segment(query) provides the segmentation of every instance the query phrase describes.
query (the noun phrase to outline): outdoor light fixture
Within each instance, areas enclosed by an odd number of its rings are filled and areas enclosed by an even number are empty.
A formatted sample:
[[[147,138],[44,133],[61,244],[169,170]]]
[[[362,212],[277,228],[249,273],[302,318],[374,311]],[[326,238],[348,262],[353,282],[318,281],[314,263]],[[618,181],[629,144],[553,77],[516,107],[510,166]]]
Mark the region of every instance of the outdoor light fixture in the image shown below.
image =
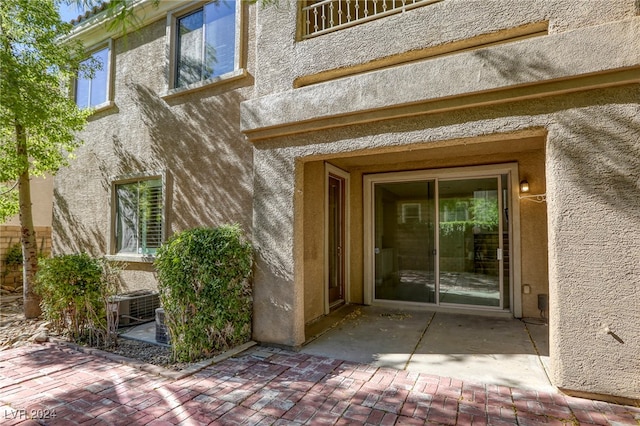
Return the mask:
[[[520,195],[519,198],[522,199],[527,199],[535,202],[540,203],[546,202],[546,193],[540,194],[529,194],[530,188],[528,181],[525,179],[520,182],[520,193],[528,195]]]

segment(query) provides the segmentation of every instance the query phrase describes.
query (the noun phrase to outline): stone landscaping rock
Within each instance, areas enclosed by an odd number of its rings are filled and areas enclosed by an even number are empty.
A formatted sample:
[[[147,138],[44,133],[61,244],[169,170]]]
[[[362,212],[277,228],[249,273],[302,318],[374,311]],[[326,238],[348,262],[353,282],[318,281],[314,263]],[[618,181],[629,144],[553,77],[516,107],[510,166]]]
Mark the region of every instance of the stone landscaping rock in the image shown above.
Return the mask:
[[[47,333],[42,331],[38,333],[32,337],[32,340],[37,343],[43,343],[49,341],[49,337],[48,337]]]

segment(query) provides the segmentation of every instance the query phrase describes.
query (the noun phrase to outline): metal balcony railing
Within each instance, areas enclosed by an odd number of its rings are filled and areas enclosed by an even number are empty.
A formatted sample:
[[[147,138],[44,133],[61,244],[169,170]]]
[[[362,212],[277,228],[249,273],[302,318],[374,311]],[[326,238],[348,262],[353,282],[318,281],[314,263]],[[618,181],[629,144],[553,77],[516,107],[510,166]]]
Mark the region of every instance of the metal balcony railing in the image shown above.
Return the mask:
[[[437,2],[442,0],[322,0],[320,1],[307,1],[302,8],[303,20],[302,37],[306,39],[380,18]]]

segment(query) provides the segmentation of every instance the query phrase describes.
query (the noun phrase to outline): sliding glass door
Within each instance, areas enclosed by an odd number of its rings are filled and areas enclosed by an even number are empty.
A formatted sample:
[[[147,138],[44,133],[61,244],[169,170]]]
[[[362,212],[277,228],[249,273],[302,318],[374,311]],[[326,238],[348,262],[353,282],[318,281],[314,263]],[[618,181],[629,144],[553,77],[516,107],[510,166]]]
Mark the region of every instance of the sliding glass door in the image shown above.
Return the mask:
[[[439,269],[439,303],[459,304],[500,307],[500,290],[502,249],[500,241],[501,227],[498,185],[498,177],[473,179],[449,180],[439,180],[439,240],[440,244]]]
[[[436,292],[435,273],[435,180],[394,183],[380,183],[375,186],[375,298],[379,299],[431,303],[435,303]]]
[[[371,243],[373,252],[373,300],[380,300],[449,305],[460,305],[500,309],[509,308],[510,282],[508,204],[508,174],[500,174],[458,177],[448,174],[428,176],[428,172],[406,173],[387,175],[374,175],[367,178],[371,183],[370,192],[372,212],[370,216],[372,235]]]

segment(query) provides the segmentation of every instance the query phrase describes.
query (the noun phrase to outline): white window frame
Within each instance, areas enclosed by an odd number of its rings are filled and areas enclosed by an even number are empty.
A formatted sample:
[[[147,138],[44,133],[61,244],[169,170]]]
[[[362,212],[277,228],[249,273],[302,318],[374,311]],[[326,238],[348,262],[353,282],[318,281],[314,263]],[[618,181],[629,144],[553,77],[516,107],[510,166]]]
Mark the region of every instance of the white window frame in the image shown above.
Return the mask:
[[[177,63],[177,21],[184,16],[204,7],[208,3],[212,1],[193,1],[182,7],[167,13],[166,34],[166,43],[167,49],[166,67],[168,71],[167,80],[167,90],[161,97],[169,97],[187,92],[191,92],[229,81],[245,77],[248,73],[244,67],[243,58],[245,57],[244,46],[244,1],[240,0],[236,0],[235,25],[234,70],[230,72],[208,79],[199,81],[182,87],[176,87]]]
[[[113,107],[115,104],[113,100],[114,98],[113,82],[114,64],[113,39],[109,39],[94,45],[86,51],[86,57],[83,61],[90,59],[94,54],[106,48],[108,49],[106,71],[107,71],[106,78],[106,100],[98,105],[86,107],[96,112]],[[71,95],[73,100],[77,103],[76,94],[77,96],[77,87],[78,79],[74,78],[72,86],[72,91]]]
[[[111,227],[111,233],[108,259],[129,262],[152,262],[155,258],[155,254],[121,253],[118,252],[117,234],[117,223],[118,197],[117,190],[118,186],[149,180],[161,180],[162,200],[161,239],[161,243],[166,242],[166,232],[167,202],[168,198],[167,193],[167,182],[166,173],[162,171],[151,171],[151,172],[121,176],[111,178],[111,217],[110,221]]]

